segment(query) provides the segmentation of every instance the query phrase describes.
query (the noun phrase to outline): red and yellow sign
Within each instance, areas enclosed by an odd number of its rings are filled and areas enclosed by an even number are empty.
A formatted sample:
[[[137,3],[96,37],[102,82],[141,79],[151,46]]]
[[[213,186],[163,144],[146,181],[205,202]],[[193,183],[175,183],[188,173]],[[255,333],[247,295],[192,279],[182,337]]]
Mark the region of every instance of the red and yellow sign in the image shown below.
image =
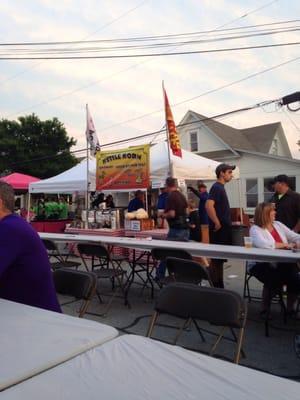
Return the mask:
[[[98,190],[143,189],[149,188],[150,183],[149,163],[150,151],[149,153],[150,145],[142,145],[114,151],[101,151],[97,153],[96,188]]]

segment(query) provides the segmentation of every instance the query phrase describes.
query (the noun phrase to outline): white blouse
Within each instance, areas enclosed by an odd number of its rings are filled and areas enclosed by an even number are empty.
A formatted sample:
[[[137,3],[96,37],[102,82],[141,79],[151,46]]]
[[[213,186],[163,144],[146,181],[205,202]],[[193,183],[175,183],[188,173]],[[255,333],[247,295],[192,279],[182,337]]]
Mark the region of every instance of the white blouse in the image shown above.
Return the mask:
[[[268,230],[260,227],[254,224],[250,229],[250,235],[252,239],[254,247],[261,248],[268,248],[273,249],[276,247],[274,238]],[[278,221],[274,221],[273,225],[282,239],[283,243],[288,243],[300,241],[300,235],[291,230],[286,226]]]

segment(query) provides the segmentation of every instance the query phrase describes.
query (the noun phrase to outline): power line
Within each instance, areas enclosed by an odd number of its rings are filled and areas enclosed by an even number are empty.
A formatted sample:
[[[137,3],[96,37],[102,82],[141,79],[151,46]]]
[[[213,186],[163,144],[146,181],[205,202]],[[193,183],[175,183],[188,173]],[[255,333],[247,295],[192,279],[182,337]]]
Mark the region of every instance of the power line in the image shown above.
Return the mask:
[[[143,1],[139,3],[134,7],[128,10],[112,20],[108,23],[102,26],[94,31],[90,33],[82,39],[84,40],[104,29],[122,18],[143,5],[144,3],[148,1],[149,0],[143,0]],[[39,62],[28,68],[24,69],[4,80],[0,81],[0,85],[12,80],[13,80],[19,76],[33,69],[42,64],[42,62]]]
[[[153,49],[167,47],[187,45],[196,45],[215,42],[236,40],[248,38],[256,38],[262,36],[266,36],[285,33],[295,32],[300,30],[300,26],[296,26],[292,28],[273,31],[264,31],[240,35],[220,37],[205,39],[197,39],[172,43],[170,42],[164,42],[156,44],[151,43],[149,44],[128,45],[104,47],[95,46],[93,47],[88,47],[54,48],[53,49],[45,48],[34,49],[26,48],[0,49],[0,55],[5,56],[11,56],[15,54],[22,55],[60,54],[72,54],[95,52],[108,52],[122,50],[130,51],[135,50]]]
[[[195,51],[175,52],[155,53],[133,54],[109,55],[105,56],[101,55],[89,56],[60,56],[50,57],[52,56],[44,57],[0,57],[0,61],[7,60],[13,60],[17,61],[28,60],[72,60],[76,59],[80,60],[87,59],[117,59],[132,58],[153,57],[168,56],[187,55],[198,54],[215,53],[224,52],[239,51],[257,49],[279,47],[298,45],[300,44],[300,42],[287,42],[285,43],[281,43],[264,45],[250,46],[238,47],[215,49],[199,50]]]
[[[172,108],[194,100],[201,97],[211,94],[223,89],[230,87],[234,85],[253,78],[260,75],[271,71],[296,61],[300,60],[300,56],[287,61],[274,65],[265,69],[249,75],[240,79],[230,82],[218,87],[202,93],[199,95],[189,98],[177,103],[172,104]],[[120,126],[126,123],[135,121],[157,113],[162,112],[162,108],[142,115],[141,116],[126,120],[116,124],[113,124],[103,128],[97,132],[102,132],[110,129],[114,127]]]
[[[110,79],[115,77],[122,73],[126,72],[143,64],[149,63],[152,59],[145,59],[141,61],[130,66],[108,75],[104,77],[97,80],[91,81],[89,84],[81,86],[57,96],[51,98],[51,99],[40,102],[28,108],[9,114],[8,117],[19,113],[25,112],[34,108],[42,106],[50,103],[50,102],[58,100],[66,96],[71,95],[85,89],[98,84],[106,80],[106,79]],[[242,15],[212,29],[209,31],[213,32],[240,20],[260,10],[269,6],[278,1],[279,0],[274,0],[267,3],[258,8],[249,11]],[[17,77],[23,73],[20,73],[14,76]],[[42,63],[37,63],[34,67],[41,64]],[[10,78],[7,80],[11,80],[15,78]],[[292,22],[299,20],[291,20]],[[26,72],[28,69],[23,71]],[[234,29],[233,27],[229,29]]]
[[[167,40],[176,39],[184,37],[196,36],[200,35],[203,36],[214,33],[219,33],[219,35],[223,35],[228,34],[228,32],[241,31],[245,31],[249,29],[255,28],[254,32],[259,32],[256,28],[278,25],[286,25],[284,24],[299,22],[300,19],[295,19],[293,20],[289,20],[262,24],[250,25],[241,27],[237,27],[222,29],[218,29],[198,31],[183,33],[149,36],[132,37],[124,38],[105,39],[83,40],[62,41],[34,42],[12,42],[0,43],[0,47],[17,46],[44,46],[65,45],[70,44],[68,45],[95,43],[106,43],[133,42],[163,40]],[[277,30],[284,29],[293,28],[293,26],[285,28],[283,27],[272,28],[267,29],[275,31]],[[93,33],[86,36],[89,37],[94,34]],[[245,16],[243,16],[238,18],[239,19]],[[231,24],[234,21],[230,21]],[[240,35],[240,32],[236,33]],[[222,25],[224,26],[228,24]]]
[[[213,123],[217,122],[213,120],[218,118],[222,118],[237,113],[248,111],[257,108],[262,107],[266,105],[278,102],[281,99],[274,99],[276,100],[271,100],[258,103],[251,106],[245,107],[209,117],[200,118],[196,121],[189,122],[182,124],[177,125],[177,128],[188,126],[201,122],[210,121]],[[12,163],[8,166],[13,167],[20,165],[29,164],[33,162],[52,159],[63,156],[67,154],[72,154],[85,151],[88,149],[83,147],[83,149],[67,152],[62,152],[58,154],[50,156],[45,156],[25,161],[17,163]],[[131,141],[148,137],[162,133],[166,132],[165,128],[159,130],[148,133],[131,138],[124,139],[102,145],[101,144],[101,148],[124,143]]]

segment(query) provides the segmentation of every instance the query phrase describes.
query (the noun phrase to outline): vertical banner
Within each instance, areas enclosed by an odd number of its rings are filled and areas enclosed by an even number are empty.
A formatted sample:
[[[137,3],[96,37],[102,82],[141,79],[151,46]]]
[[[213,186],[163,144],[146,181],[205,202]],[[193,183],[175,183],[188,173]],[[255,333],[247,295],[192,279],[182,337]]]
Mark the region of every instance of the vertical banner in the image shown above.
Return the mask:
[[[86,114],[87,119],[86,134],[87,143],[89,144],[92,155],[95,156],[98,151],[100,151],[100,145],[92,118],[89,111],[88,105],[86,105],[86,110],[87,116]]]
[[[169,136],[169,142],[173,155],[177,156],[182,158],[182,154],[180,141],[179,136],[177,132],[176,127],[171,109],[166,91],[164,87],[163,88],[164,97],[165,109],[165,114],[167,129]]]
[[[142,145],[119,150],[98,152],[96,156],[97,161],[96,180],[96,189],[100,191],[103,190],[118,190],[147,189],[150,185],[150,159],[150,145]]]

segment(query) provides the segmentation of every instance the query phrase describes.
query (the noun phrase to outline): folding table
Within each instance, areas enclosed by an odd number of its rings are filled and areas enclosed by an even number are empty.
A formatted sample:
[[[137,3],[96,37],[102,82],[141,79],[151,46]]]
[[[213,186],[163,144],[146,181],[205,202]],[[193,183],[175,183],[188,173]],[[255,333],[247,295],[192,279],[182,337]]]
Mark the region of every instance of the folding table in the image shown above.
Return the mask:
[[[0,299],[0,316],[1,320],[0,339],[0,391],[10,386],[59,364],[75,356],[116,337],[119,333],[115,328],[93,321],[65,315]]]
[[[296,382],[281,378],[183,349],[142,337],[130,335],[124,335],[86,352],[37,376],[6,390],[1,393],[1,400],[41,399],[46,400],[58,399],[63,400],[80,400],[84,399],[93,400],[105,399],[114,400],[138,400],[142,399],[161,400],[203,399],[218,400],[264,400],[268,399],[277,400],[299,400],[300,384]]]

